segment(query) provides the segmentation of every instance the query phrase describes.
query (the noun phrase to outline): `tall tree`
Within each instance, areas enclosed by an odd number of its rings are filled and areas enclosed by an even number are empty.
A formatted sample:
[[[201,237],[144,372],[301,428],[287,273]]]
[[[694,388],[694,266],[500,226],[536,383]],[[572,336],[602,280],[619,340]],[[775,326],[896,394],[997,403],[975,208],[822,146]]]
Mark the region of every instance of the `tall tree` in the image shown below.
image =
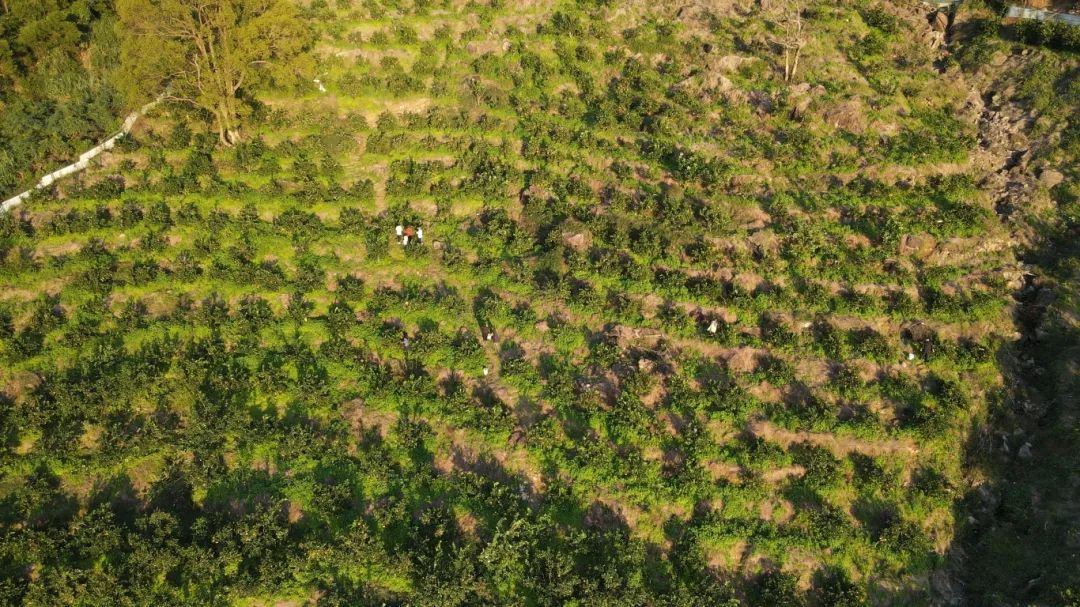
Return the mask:
[[[122,75],[119,84],[131,101],[142,101],[162,93],[166,99],[189,104],[212,113],[222,143],[231,144],[239,140],[242,106],[239,95],[261,84],[280,83],[297,78],[299,61],[314,42],[314,32],[299,16],[294,5],[283,0],[118,0],[116,6],[120,21]]]

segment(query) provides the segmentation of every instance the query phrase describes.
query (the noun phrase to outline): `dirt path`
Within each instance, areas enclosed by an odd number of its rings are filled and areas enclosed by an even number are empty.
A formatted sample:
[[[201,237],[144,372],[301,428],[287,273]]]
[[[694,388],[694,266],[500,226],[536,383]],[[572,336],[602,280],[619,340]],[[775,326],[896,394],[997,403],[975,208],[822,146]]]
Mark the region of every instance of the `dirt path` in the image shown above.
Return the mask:
[[[888,440],[874,441],[825,433],[817,433],[805,431],[792,431],[780,428],[764,420],[755,420],[748,423],[747,430],[753,435],[787,447],[795,443],[806,442],[828,449],[836,456],[842,457],[854,452],[872,456],[878,456],[894,454],[904,454],[917,455],[919,450],[912,440]]]

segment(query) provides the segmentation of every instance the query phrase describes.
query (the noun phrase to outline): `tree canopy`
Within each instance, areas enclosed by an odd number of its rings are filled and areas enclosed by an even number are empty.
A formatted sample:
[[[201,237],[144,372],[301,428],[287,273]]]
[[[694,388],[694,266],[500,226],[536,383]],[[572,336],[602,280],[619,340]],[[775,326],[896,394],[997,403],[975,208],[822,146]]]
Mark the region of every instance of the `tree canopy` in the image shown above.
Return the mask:
[[[887,0],[762,0],[758,3],[452,0],[291,0],[203,4],[171,0],[0,0],[0,39],[12,49],[11,88],[0,83],[0,176],[74,158],[142,97],[171,96],[77,175],[53,183],[0,217],[0,605],[108,605],[518,607],[852,607],[862,605],[1077,605],[1076,545],[1080,336],[1080,55],[1023,45],[982,2],[959,3],[944,47],[931,9]],[[278,53],[272,36],[318,30],[314,52]],[[213,88],[222,84],[243,139],[214,119]],[[119,76],[121,36],[130,62]]]
[[[41,174],[59,167],[115,129],[122,109],[111,84],[112,72],[116,64],[116,41],[111,3],[106,0],[0,0],[0,197],[5,197],[37,181]]]
[[[307,24],[300,19],[294,6],[281,0],[119,0],[116,7],[119,18],[122,74],[118,84],[130,101],[142,101],[162,93],[166,99],[189,104],[213,115],[220,140],[228,145],[240,139],[240,119],[244,109],[244,92],[261,84],[294,82],[302,71],[303,51],[313,44],[314,36]]]

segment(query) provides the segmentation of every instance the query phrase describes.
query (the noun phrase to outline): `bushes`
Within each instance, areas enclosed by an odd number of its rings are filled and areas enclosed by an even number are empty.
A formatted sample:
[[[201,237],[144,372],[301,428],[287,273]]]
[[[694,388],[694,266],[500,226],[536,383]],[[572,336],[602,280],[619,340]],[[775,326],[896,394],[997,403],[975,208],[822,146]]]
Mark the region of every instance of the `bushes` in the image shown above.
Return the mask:
[[[1062,21],[1052,20],[1038,20],[1026,19],[1018,22],[1015,28],[1016,37],[1021,41],[1028,44],[1044,45],[1055,49],[1076,52],[1080,52],[1080,27]]]
[[[374,183],[369,179],[365,179],[355,182],[349,189],[347,194],[362,203],[371,203],[375,201],[375,190]]]
[[[794,462],[806,469],[801,481],[809,487],[816,489],[825,489],[833,486],[840,480],[839,461],[826,449],[806,443],[791,448]]]
[[[847,340],[851,345],[854,353],[861,357],[870,359],[880,363],[886,363],[896,359],[898,353],[892,343],[879,333],[870,328],[858,329],[848,332]]]
[[[813,324],[812,329],[816,348],[832,359],[841,361],[846,360],[849,356],[849,345],[846,338],[847,336],[827,321],[823,319],[819,319]]]
[[[324,224],[314,213],[303,211],[295,207],[290,207],[274,218],[273,224],[281,233],[295,237],[301,240],[310,240],[323,233],[325,229]]]
[[[79,281],[80,286],[97,293],[103,294],[111,290],[117,265],[116,257],[106,249],[99,240],[93,239],[86,244],[80,251],[79,256],[84,268]]]
[[[443,165],[437,162],[416,162],[410,159],[391,162],[390,168],[391,174],[386,183],[386,194],[394,196],[414,196],[426,194],[429,188],[429,183],[432,178]],[[373,200],[373,189],[371,196]]]
[[[273,156],[273,152],[266,144],[261,135],[249,140],[242,141],[236,144],[233,149],[234,161],[239,169],[246,171],[258,171],[263,172],[263,168],[271,161],[276,161]],[[276,173],[276,170],[269,173],[272,174]]]
[[[364,233],[364,244],[367,258],[371,260],[377,260],[385,258],[389,250],[389,237],[386,230],[383,226],[377,224],[368,226]]]
[[[507,191],[507,186],[517,180],[517,172],[511,164],[491,146],[483,145],[470,149],[462,159],[464,169],[469,176],[463,186],[463,190],[493,197],[503,197]]]
[[[325,279],[325,273],[318,258],[311,255],[305,255],[297,260],[296,272],[293,281],[295,288],[302,292],[309,292],[315,289],[323,286]]]
[[[820,604],[824,607],[860,607],[868,604],[869,600],[866,590],[857,584],[851,581],[847,573],[839,569],[831,569],[823,572],[818,587]]]
[[[895,517],[888,521],[886,526],[879,536],[878,541],[892,550],[898,553],[921,560],[925,560],[929,557],[931,546],[926,536],[918,524],[913,521],[908,521]]]
[[[950,163],[961,162],[966,159],[968,150],[973,147],[975,140],[970,128],[946,110],[925,110],[915,113],[919,124],[906,126],[899,135],[890,139],[886,146],[885,156],[889,161],[907,165],[919,165],[929,163]]]
[[[1008,253],[989,249],[939,271],[946,258],[897,253],[904,235],[1000,234],[971,180],[933,180],[911,188],[843,175],[834,183],[789,167],[837,153],[849,160],[831,172],[857,171],[860,152],[872,163],[873,134],[815,137],[776,110],[760,114],[733,100],[759,68],[729,72],[731,104],[707,87],[712,61],[733,53],[724,17],[702,16],[716,39],[696,40],[683,23],[636,22],[626,40],[605,32],[603,3],[586,3],[543,25],[550,38],[531,52],[533,32],[486,32],[504,20],[505,1],[465,6],[478,23],[463,41],[508,38],[511,49],[481,56],[454,41],[456,23],[421,42],[413,18],[431,2],[357,1],[329,34],[340,41],[364,14],[379,20],[375,45],[411,45],[417,63],[370,65],[328,55],[322,68],[336,92],[373,98],[343,99],[336,115],[329,97],[288,112],[255,109],[272,145],[254,136],[229,149],[214,149],[194,133],[186,150],[166,153],[161,135],[144,136],[162,191],[103,183],[100,201],[29,206],[26,218],[0,219],[0,272],[13,288],[0,317],[3,356],[15,382],[31,370],[45,387],[0,400],[0,457],[17,492],[38,458],[57,458],[67,487],[85,483],[79,470],[116,470],[118,487],[93,487],[82,505],[53,526],[55,560],[11,557],[14,602],[32,602],[78,577],[92,601],[98,588],[142,588],[148,594],[97,603],[176,602],[175,592],[256,601],[289,594],[297,583],[334,604],[494,602],[609,604],[862,604],[863,587],[912,589],[908,602],[926,602],[909,580],[927,576],[912,520],[951,521],[951,451],[974,402],[995,382],[996,337],[970,343],[910,334],[902,351],[893,319],[930,316],[959,324],[984,316],[1006,291],[1000,281],[953,291],[972,272],[1010,267]],[[963,142],[947,121],[916,112],[889,151],[901,162],[922,162],[919,145],[947,155]],[[916,443],[920,457],[836,457],[816,444],[783,445],[801,431],[840,432],[841,446],[892,438]],[[902,74],[892,54],[902,44],[890,13],[867,8],[863,17],[879,35],[860,43],[868,65],[885,67],[877,88]],[[381,115],[372,129],[363,116],[431,76],[440,94],[428,112]],[[24,300],[25,292],[62,288],[70,321]],[[392,239],[395,224],[420,225],[439,246],[401,248]],[[831,29],[854,9],[835,2],[803,16]],[[759,581],[724,559],[743,540],[746,560],[770,572]],[[137,508],[128,503],[125,475],[149,483]],[[88,550],[66,544],[104,531],[119,537]],[[50,253],[83,243],[89,230],[102,238],[60,258]],[[890,115],[898,100],[879,96],[867,104]],[[936,76],[927,64],[911,79],[929,87]],[[309,13],[330,18],[332,2],[314,1]],[[146,536],[170,557],[146,556]],[[769,99],[783,98],[772,82],[759,81]],[[824,82],[830,97],[859,93]],[[1038,98],[1051,77],[1021,91]],[[928,360],[902,360],[914,345]],[[657,559],[648,542],[671,543]],[[367,151],[356,155],[351,143],[367,137]],[[766,53],[752,41],[738,55]],[[12,519],[16,532],[40,524]],[[170,448],[188,454],[164,465]]]
[[[111,200],[118,199],[125,192],[125,183],[123,177],[117,175],[103,178],[92,185],[81,190],[77,193],[81,198],[103,200]]]
[[[355,301],[361,299],[364,295],[364,281],[360,278],[351,274],[338,277],[336,292],[345,299]]]
[[[798,587],[798,580],[792,575],[776,571],[767,573],[760,577],[756,586],[754,605],[777,607],[803,607],[808,604],[804,594]]]

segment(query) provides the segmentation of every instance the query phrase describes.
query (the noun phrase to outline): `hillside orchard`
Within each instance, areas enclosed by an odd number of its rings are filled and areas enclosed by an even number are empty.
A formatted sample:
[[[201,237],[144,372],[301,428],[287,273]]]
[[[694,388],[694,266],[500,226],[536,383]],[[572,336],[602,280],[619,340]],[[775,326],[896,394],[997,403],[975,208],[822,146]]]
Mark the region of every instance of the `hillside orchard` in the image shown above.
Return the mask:
[[[808,2],[770,12],[746,3],[547,2],[375,0],[204,3],[252,9],[222,16],[252,22],[230,49],[232,81],[200,82],[197,41],[158,29],[181,21],[187,0],[167,1],[177,20],[149,20],[146,1],[91,6],[65,43],[103,53],[120,40],[119,66],[153,37],[161,61],[113,78],[103,103],[118,117],[121,95],[167,98],[90,171],[40,192],[0,223],[0,602],[13,605],[765,605],[1076,604],[1075,515],[1049,513],[1076,495],[1075,416],[1067,418],[1076,355],[1074,234],[1080,219],[1080,93],[1076,56],[1014,41],[981,2],[957,9],[950,46],[930,48],[931,20],[917,2]],[[86,136],[26,155],[22,138],[0,143],[0,189],[6,192],[109,128],[78,128]],[[69,64],[24,33],[4,65],[25,81],[48,61]],[[59,116],[76,98],[4,100],[1,134],[15,114]],[[267,55],[282,61],[266,71],[249,65]]]

